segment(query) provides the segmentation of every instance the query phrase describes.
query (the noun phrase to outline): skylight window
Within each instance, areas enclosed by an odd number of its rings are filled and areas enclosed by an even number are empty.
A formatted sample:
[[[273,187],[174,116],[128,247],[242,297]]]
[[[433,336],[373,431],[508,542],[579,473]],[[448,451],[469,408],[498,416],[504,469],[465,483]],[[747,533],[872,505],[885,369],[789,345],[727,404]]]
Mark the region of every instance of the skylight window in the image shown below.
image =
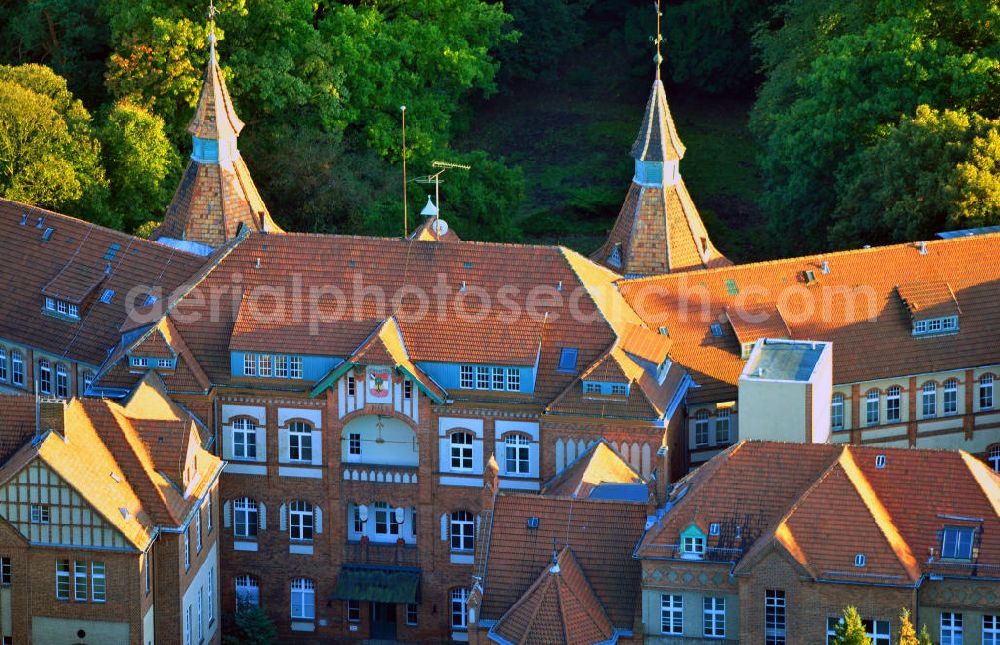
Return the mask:
[[[564,347],[561,351],[558,369],[560,371],[575,372],[577,368],[578,350],[577,348]]]
[[[968,527],[945,527],[942,534],[941,557],[946,559],[967,560],[972,560],[973,545],[975,533],[975,529]]]
[[[734,279],[726,279],[724,283],[726,288],[727,294],[735,296],[739,294],[739,290]]]
[[[858,554],[855,556],[854,567],[864,567],[866,564],[866,556],[863,554]]]
[[[52,237],[54,233],[54,228],[48,226],[44,231],[42,235],[42,241],[49,241]]]
[[[107,304],[111,303],[115,294],[115,291],[111,289],[107,289],[103,291],[100,300],[101,302]]]
[[[713,337],[722,337],[723,333],[722,327],[720,323],[712,323],[710,326],[710,332]]]
[[[114,243],[109,246],[109,247],[103,258],[104,260],[108,261],[112,261],[120,249],[121,248],[120,244]]]

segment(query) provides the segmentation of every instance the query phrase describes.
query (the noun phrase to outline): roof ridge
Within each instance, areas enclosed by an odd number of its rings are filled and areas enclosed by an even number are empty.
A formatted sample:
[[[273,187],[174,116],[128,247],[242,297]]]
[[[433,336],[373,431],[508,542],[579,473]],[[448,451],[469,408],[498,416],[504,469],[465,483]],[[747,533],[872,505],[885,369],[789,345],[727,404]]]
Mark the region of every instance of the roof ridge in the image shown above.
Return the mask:
[[[1000,517],[1000,476],[996,473],[988,466],[980,460],[964,450],[959,450],[958,452],[965,465],[976,482],[979,488],[987,498],[987,502],[991,504],[995,513]]]

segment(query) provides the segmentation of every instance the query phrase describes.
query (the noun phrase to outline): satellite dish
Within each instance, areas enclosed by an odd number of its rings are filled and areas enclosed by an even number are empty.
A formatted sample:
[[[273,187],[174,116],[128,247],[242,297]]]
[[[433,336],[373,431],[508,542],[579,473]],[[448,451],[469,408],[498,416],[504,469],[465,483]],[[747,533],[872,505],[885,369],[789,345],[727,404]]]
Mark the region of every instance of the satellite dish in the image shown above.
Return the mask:
[[[445,220],[438,219],[433,225],[435,233],[440,237],[445,236],[449,230],[449,226]]]
[[[368,508],[365,504],[358,507],[359,517],[362,522],[366,522],[368,518]]]
[[[403,507],[399,507],[394,510],[395,520],[397,524],[403,524],[405,520],[405,511]]]

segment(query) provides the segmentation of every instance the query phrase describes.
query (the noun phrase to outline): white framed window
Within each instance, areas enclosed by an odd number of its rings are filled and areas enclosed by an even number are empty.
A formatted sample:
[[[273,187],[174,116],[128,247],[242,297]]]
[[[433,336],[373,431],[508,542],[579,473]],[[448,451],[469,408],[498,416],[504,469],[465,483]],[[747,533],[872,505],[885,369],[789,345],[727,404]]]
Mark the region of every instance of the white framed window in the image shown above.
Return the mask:
[[[185,645],[192,645],[193,628],[192,609],[191,605],[188,605],[185,610],[185,624],[184,637]]]
[[[765,645],[786,645],[786,599],[784,590],[765,590]]]
[[[314,512],[311,504],[304,501],[293,501],[289,506],[289,538],[294,541],[312,541],[314,538]]]
[[[11,561],[10,557],[0,557],[0,584],[5,585],[12,585],[12,578]]]
[[[211,491],[206,498],[205,504],[206,524],[207,533],[211,534],[213,526],[213,522],[212,513],[213,509],[212,494]]]
[[[253,420],[243,417],[232,420],[232,429],[233,445],[232,450],[234,459],[253,460],[257,459],[257,448],[256,441],[257,425]]]
[[[148,367],[149,363],[148,358],[144,357],[134,356],[130,356],[130,365],[134,367]]]
[[[471,365],[461,365],[460,370],[460,388],[465,389],[473,389],[475,384],[474,377],[474,367]]]
[[[506,381],[505,376],[505,369],[501,367],[492,367],[492,389],[497,390],[504,390]]]
[[[48,505],[34,504],[30,506],[30,521],[34,524],[50,524],[50,508]]]
[[[359,600],[347,600],[347,621],[353,623],[358,623],[361,619],[361,605]]]
[[[465,588],[457,588],[450,591],[451,619],[451,628],[457,630],[463,630],[467,629],[467,623],[466,608],[468,597],[468,590]]]
[[[520,370],[516,368],[507,368],[507,374],[506,389],[509,391],[520,391],[521,379]]]
[[[258,368],[258,373],[260,377],[271,377],[273,373],[273,360],[271,355],[265,354],[259,355]]]
[[[937,390],[936,383],[932,382],[928,382],[923,385],[922,392],[922,417],[927,418],[936,416],[937,412]]]
[[[728,409],[722,409],[717,411],[715,424],[716,444],[725,444],[730,442],[731,434],[731,411]]]
[[[5,348],[0,347],[0,381],[8,381],[8,371],[7,354]]]
[[[151,581],[152,551],[147,551],[143,558],[143,568],[145,592],[148,595],[151,591],[152,586]]]
[[[170,358],[158,358],[157,361],[157,367],[167,369],[172,369],[174,366],[174,360]]]
[[[601,386],[599,383],[589,382],[584,382],[583,386],[585,394],[601,394]]]
[[[289,366],[288,357],[284,355],[276,355],[274,358],[274,376],[277,378],[288,378],[289,372]]]
[[[301,356],[288,356],[289,370],[289,378],[294,379],[303,379],[303,364]]]
[[[413,396],[413,382],[408,379],[404,379],[403,384],[403,400],[412,400]]]
[[[726,618],[726,603],[724,597],[703,597],[703,635],[708,638],[724,638],[726,634],[725,628]]]
[[[347,395],[351,397],[356,396],[357,388],[357,383],[356,379],[354,375],[348,375],[346,381]]]
[[[291,584],[291,618],[298,620],[308,620],[310,621],[315,619],[315,583],[311,579],[303,578],[295,578]]]
[[[694,426],[695,434],[695,447],[701,447],[707,446],[709,442],[709,411],[702,409],[697,412],[695,416],[695,422]]]
[[[880,392],[877,390],[870,390],[866,396],[866,426],[878,425],[880,420]]]
[[[865,630],[866,636],[870,639],[871,645],[891,645],[891,628],[889,620],[875,620],[863,619],[862,624]],[[837,626],[845,621],[842,617],[832,617],[827,619],[827,644],[829,645],[835,642]]]
[[[705,553],[706,543],[704,536],[692,535],[682,536],[682,542],[681,546],[682,558],[689,559],[702,559]]]
[[[312,463],[313,459],[313,428],[309,423],[298,421],[289,423],[288,439],[289,441],[289,461],[308,463]]]
[[[963,618],[961,613],[949,612],[942,612],[940,619],[940,645],[963,645]]]
[[[990,615],[988,614],[983,616],[982,633],[982,641],[983,645],[1000,645],[1000,615]]]
[[[244,376],[256,376],[257,357],[255,354],[251,354],[247,353],[249,354],[244,354]]]
[[[987,452],[987,463],[989,463],[995,472],[1000,473],[1000,443],[994,444],[988,447]]]
[[[620,396],[626,396],[628,392],[628,387],[624,384],[615,383],[611,385],[610,390],[611,395]]]
[[[886,392],[886,422],[898,422],[901,417],[901,388],[898,386],[890,386]]]
[[[106,602],[107,596],[106,570],[104,562],[92,562],[91,567],[91,582],[92,598],[93,602]]]
[[[256,577],[249,575],[244,575],[235,577],[236,605],[237,612],[242,611],[249,607],[257,607],[260,603],[260,596],[259,583]]]
[[[257,501],[251,498],[240,498],[233,501],[234,525],[234,535],[238,538],[248,539],[257,537],[259,522]]]
[[[348,454],[351,456],[361,456],[361,433],[349,433],[348,438]]]
[[[12,383],[19,386],[24,386],[24,365],[23,356],[20,351],[15,350],[11,352],[12,379]]]
[[[59,362],[56,366],[56,372],[55,393],[58,398],[68,398],[69,394],[69,381],[67,367],[63,364]]]
[[[189,570],[191,565],[190,550],[190,542],[189,535],[190,527],[183,532],[183,543],[184,563],[185,571]]]
[[[668,634],[683,634],[683,599],[681,595],[677,594],[661,594],[661,633]]]
[[[476,389],[486,390],[490,389],[490,368],[483,366],[477,366],[476,371]]]
[[[831,427],[836,430],[840,430],[844,428],[844,396],[840,393],[834,393],[832,397],[831,408]]]
[[[88,563],[84,561],[74,561],[74,591],[73,596],[75,601],[86,601],[88,598]]]
[[[40,359],[38,362],[38,390],[43,394],[51,394],[52,390],[52,376],[50,363],[44,359]]]
[[[528,436],[518,433],[512,433],[507,435],[504,439],[505,461],[506,473],[511,474],[519,474],[521,475],[530,473],[530,440]]]
[[[409,626],[416,626],[418,623],[418,605],[410,603],[406,605],[406,624]]]
[[[199,554],[203,547],[202,527],[201,514],[202,510],[199,506],[195,516],[195,525],[194,529],[196,545],[196,550]]]
[[[56,311],[57,308],[55,299],[51,297],[46,296],[44,300],[45,305],[45,309],[51,311]]]
[[[982,374],[979,379],[979,406],[981,410],[986,410],[993,409],[994,403],[994,378],[992,374]]]
[[[203,607],[204,605],[204,592],[203,588],[199,588],[198,591],[196,622],[198,626],[198,633],[199,643],[203,642],[204,634]]]
[[[215,573],[214,568],[211,567],[207,581],[207,616],[209,625],[213,624],[215,616],[214,613],[214,585]]]
[[[84,393],[86,393],[90,388],[93,382],[94,377],[94,373],[88,370],[84,370],[83,375]]]
[[[958,409],[957,402],[957,397],[958,383],[956,379],[952,378],[945,381],[943,395],[943,413],[946,415],[956,414]]]
[[[452,551],[470,552],[474,550],[475,536],[475,523],[474,516],[469,511],[460,510],[451,513],[450,520],[450,542]]]
[[[452,433],[449,437],[451,464],[451,470],[456,471],[471,471],[473,467],[473,436],[470,432],[457,431]]]
[[[942,532],[941,557],[947,559],[972,560],[972,555],[975,532],[973,528],[965,527],[945,527]]]
[[[396,522],[395,511],[385,502],[377,502],[372,505],[374,510],[375,520],[374,532],[376,537],[383,538],[397,538],[400,534],[400,524]]]
[[[70,578],[70,560],[57,560],[56,573],[56,598],[59,600],[69,600],[71,587]]]

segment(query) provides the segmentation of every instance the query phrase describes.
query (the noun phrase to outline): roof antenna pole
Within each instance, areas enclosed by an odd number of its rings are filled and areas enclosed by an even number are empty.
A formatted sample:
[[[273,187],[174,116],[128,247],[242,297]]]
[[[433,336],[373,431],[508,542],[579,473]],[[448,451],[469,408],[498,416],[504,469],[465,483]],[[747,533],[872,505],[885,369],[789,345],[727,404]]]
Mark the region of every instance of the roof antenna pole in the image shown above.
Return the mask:
[[[654,59],[656,67],[656,80],[661,80],[661,72],[660,68],[663,59],[661,53],[661,43],[663,39],[661,31],[661,19],[662,15],[660,3],[660,0],[656,0],[655,5],[656,9],[657,27],[657,34],[654,40],[656,50],[656,54]]]
[[[403,181],[403,199],[404,221],[404,240],[408,235],[408,215],[407,192],[406,146],[406,122],[405,118],[406,106],[402,105],[400,109],[402,116],[402,159]]]

